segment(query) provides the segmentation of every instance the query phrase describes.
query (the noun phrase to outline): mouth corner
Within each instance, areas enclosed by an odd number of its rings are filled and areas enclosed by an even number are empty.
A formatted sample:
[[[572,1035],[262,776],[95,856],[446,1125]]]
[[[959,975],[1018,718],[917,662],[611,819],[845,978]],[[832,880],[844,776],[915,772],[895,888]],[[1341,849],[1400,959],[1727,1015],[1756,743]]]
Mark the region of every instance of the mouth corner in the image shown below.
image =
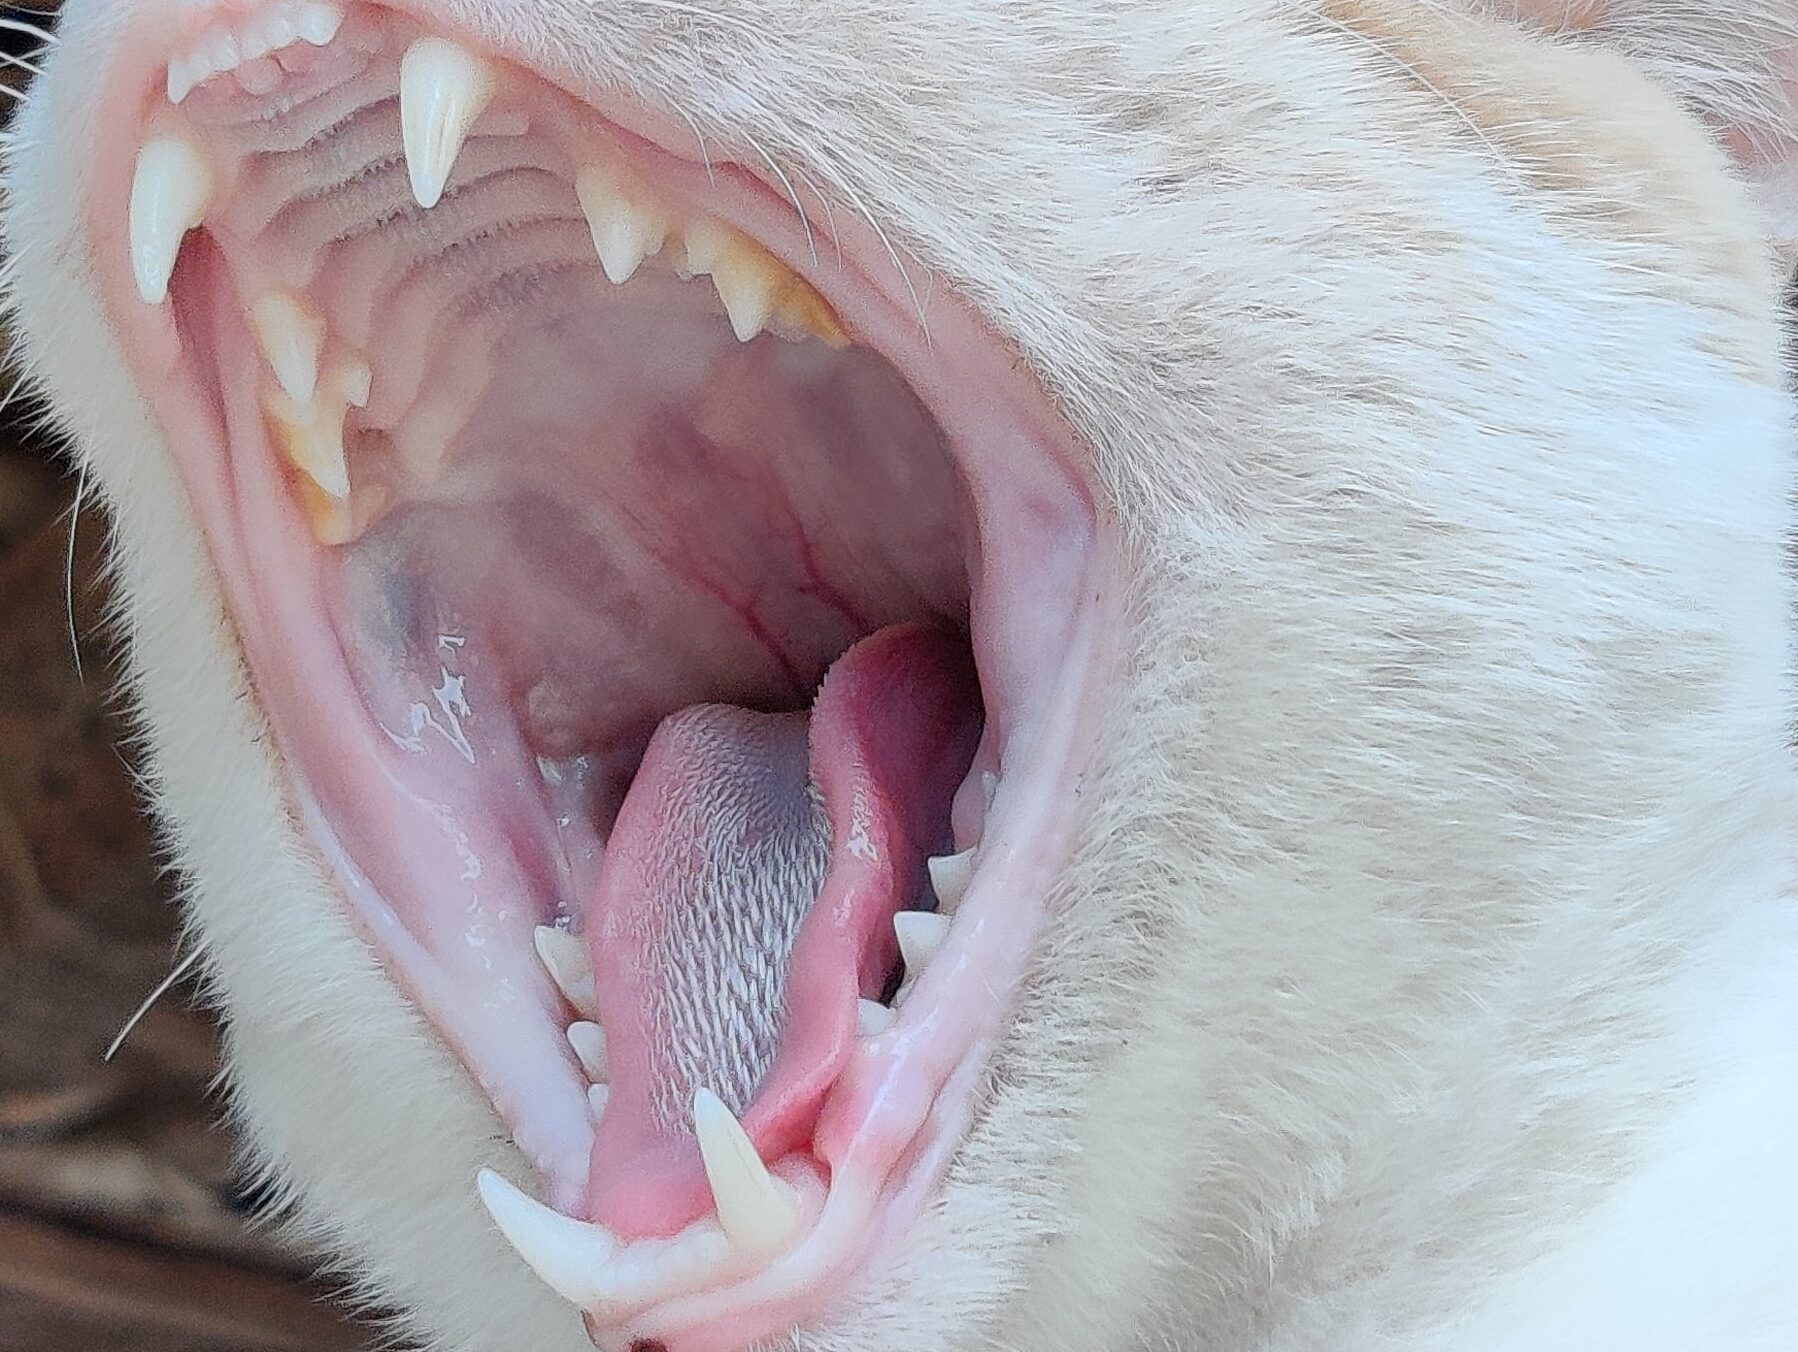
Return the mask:
[[[922,307],[910,267],[851,225],[819,231],[763,171],[717,156],[700,165],[654,139],[661,112],[586,102],[526,64],[375,4],[269,0],[152,40],[143,80],[110,86],[110,116],[133,132],[94,153],[136,157],[97,174],[90,228],[104,299],[201,523],[300,824],[382,964],[485,1091],[538,1181],[484,1171],[477,1186],[498,1228],[545,1282],[581,1308],[600,1347],[730,1348],[820,1316],[837,1284],[923,1208],[974,1114],[978,1079],[1029,972],[1049,883],[1064,861],[1114,638],[1113,545],[1095,508],[1088,458],[1037,382],[945,284]]]

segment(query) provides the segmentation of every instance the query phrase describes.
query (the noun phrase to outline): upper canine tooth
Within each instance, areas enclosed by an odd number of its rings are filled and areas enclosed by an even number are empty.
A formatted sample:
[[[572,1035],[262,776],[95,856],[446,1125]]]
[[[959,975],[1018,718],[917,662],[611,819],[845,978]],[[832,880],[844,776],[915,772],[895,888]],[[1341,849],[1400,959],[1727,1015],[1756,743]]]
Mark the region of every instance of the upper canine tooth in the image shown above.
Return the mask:
[[[606,1270],[618,1251],[619,1241],[603,1226],[574,1220],[534,1200],[491,1169],[483,1169],[476,1182],[483,1203],[503,1235],[527,1265],[551,1288],[580,1309],[602,1305],[611,1295]]]
[[[717,1211],[719,1223],[733,1247],[753,1257],[768,1257],[784,1248],[798,1229],[801,1217],[791,1191],[767,1169],[748,1136],[730,1109],[711,1090],[699,1089],[694,1100],[695,1133]]]
[[[573,935],[550,926],[539,925],[534,932],[534,942],[537,953],[554,982],[572,1007],[590,1020],[596,1016],[596,993],[593,975],[584,945]]]
[[[325,331],[325,318],[298,297],[282,292],[272,292],[258,299],[251,307],[251,321],[271,368],[286,394],[297,404],[308,404],[316,393],[320,358]]]
[[[915,975],[941,947],[951,924],[948,917],[934,913],[914,911],[901,911],[894,916],[894,926],[899,948],[909,977]]]
[[[422,208],[437,205],[470,129],[496,93],[497,81],[492,65],[451,41],[427,36],[412,43],[401,61],[400,88],[402,139],[414,198]]]
[[[952,911],[960,905],[972,876],[974,865],[974,851],[970,849],[953,855],[932,857],[927,860],[927,867],[935,894],[943,911]]]
[[[590,167],[579,172],[575,185],[602,267],[610,281],[620,286],[633,276],[643,261],[663,248],[667,233],[667,222],[651,208],[628,199],[605,169]]]
[[[183,136],[160,136],[143,145],[138,156],[129,204],[128,231],[130,256],[138,292],[147,304],[160,304],[167,298],[170,280],[186,233],[202,222],[212,202],[215,186],[213,174],[199,147]]]

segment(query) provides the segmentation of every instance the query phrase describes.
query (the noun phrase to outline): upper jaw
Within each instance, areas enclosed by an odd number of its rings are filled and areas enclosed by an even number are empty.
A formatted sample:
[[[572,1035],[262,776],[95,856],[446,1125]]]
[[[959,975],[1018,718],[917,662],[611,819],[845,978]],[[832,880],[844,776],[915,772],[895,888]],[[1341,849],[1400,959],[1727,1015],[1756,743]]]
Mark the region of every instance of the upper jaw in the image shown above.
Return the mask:
[[[699,204],[826,303],[831,333],[876,349],[898,367],[947,432],[977,517],[1007,526],[981,538],[972,603],[976,652],[988,690],[1004,692],[1002,779],[978,840],[980,861],[942,953],[910,991],[897,1024],[865,1039],[838,1082],[819,1124],[810,1167],[775,1165],[803,1222],[753,1255],[712,1218],[698,1224],[677,1254],[626,1245],[597,1227],[550,1216],[494,1176],[481,1189],[501,1226],[552,1285],[582,1304],[603,1347],[655,1336],[678,1348],[724,1348],[818,1315],[834,1275],[855,1265],[929,1198],[974,1106],[972,1087],[1027,963],[1041,918],[1039,903],[1063,860],[1074,818],[1068,787],[1091,750],[1094,682],[1109,661],[1110,551],[1092,516],[1081,456],[1030,379],[990,339],[979,319],[939,293],[919,312],[915,268],[895,267],[876,231],[839,221],[840,262],[820,264],[807,228],[758,172],[681,155],[681,145],[616,136],[627,164],[672,195]],[[140,84],[110,83],[105,116],[137,133],[101,142],[88,212],[103,298],[200,516],[257,684],[272,690],[280,668],[308,645],[304,580],[316,576],[307,535],[330,545],[334,526],[279,493],[278,477],[266,472],[228,484],[218,468],[245,450],[200,392],[217,382],[258,381],[271,400],[328,394],[348,410],[368,401],[380,372],[332,387],[306,326],[245,313],[234,332],[262,363],[214,371],[184,343],[163,296],[183,234],[228,199],[233,175],[188,120],[204,87],[167,107],[171,75],[149,63]],[[565,1016],[542,978],[531,1032],[549,1071],[523,1081],[437,1020],[507,1116],[512,1131],[564,1206],[579,1196],[586,1159],[571,1113],[545,1127],[540,1101],[581,1094],[559,1026]],[[413,115],[419,98],[500,102],[527,74],[494,53],[474,54],[415,28],[402,53],[438,74],[410,81],[396,60],[409,193],[415,203],[436,202],[448,177],[442,107]],[[280,587],[270,586],[270,552],[246,524],[245,499],[279,540]],[[597,127],[657,122],[637,109],[609,107]],[[307,471],[329,497],[335,461],[314,459]],[[303,816],[317,808],[303,775],[288,785]],[[296,462],[291,419],[275,416],[270,429]],[[628,272],[614,229],[606,272]],[[284,750],[300,735],[269,707]],[[266,442],[251,448],[266,466],[282,452]],[[311,9],[307,44],[329,27]],[[124,153],[151,146],[130,169]],[[528,926],[514,945],[529,956]]]

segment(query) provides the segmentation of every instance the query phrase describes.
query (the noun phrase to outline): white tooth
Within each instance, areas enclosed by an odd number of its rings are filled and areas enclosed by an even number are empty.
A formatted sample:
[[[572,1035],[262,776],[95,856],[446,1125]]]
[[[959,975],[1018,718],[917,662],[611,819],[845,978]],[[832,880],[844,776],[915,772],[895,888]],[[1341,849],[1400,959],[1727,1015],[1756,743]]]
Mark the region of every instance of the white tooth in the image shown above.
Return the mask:
[[[271,368],[286,394],[297,404],[310,404],[316,391],[325,326],[324,318],[298,297],[282,292],[272,292],[257,300],[251,307],[251,320]]]
[[[665,220],[649,207],[627,200],[607,173],[599,168],[584,169],[576,179],[576,191],[588,222],[598,257],[609,280],[619,286],[631,278],[645,259],[660,251],[668,234]]]
[[[407,50],[401,62],[400,96],[403,145],[414,196],[419,205],[428,209],[438,204],[456,160],[473,125],[496,91],[496,78],[491,64],[456,44],[440,38],[428,37],[416,40]]]
[[[147,304],[160,304],[167,298],[170,281],[185,234],[203,221],[215,189],[213,175],[197,145],[180,136],[161,136],[145,144],[138,157],[129,205],[128,224],[130,257],[139,294]]]
[[[584,945],[577,937],[553,927],[540,925],[535,929],[534,940],[537,953],[554,982],[570,1005],[590,1020],[596,1016],[596,997],[594,979]]]
[[[928,962],[941,946],[950,926],[949,918],[938,914],[914,911],[901,911],[894,916],[894,928],[908,977],[914,977]]]
[[[580,1021],[569,1025],[566,1031],[567,1038],[587,1074],[595,1083],[596,1087],[608,1078],[608,1069],[605,1034],[600,1025],[594,1022]]]
[[[927,867],[940,910],[944,912],[952,912],[959,906],[965,894],[974,869],[974,851],[970,849],[953,855],[932,857],[927,860]]]
[[[167,67],[166,80],[166,95],[170,103],[179,105],[199,82],[201,77],[196,57],[188,56],[172,60]]]
[[[735,1249],[755,1257],[769,1257],[786,1246],[798,1228],[801,1216],[789,1189],[769,1171],[733,1112],[712,1092],[702,1088],[695,1094],[694,1115],[696,1136],[721,1227]]]
[[[609,1086],[602,1083],[596,1083],[588,1086],[587,1095],[592,1115],[596,1121],[603,1115],[609,1098]]]
[[[313,0],[301,6],[297,18],[297,27],[300,38],[312,46],[326,46],[334,39],[342,23],[343,15],[341,9],[325,0]]]
[[[713,282],[726,309],[733,331],[739,342],[749,342],[764,330],[773,311],[774,281],[768,268],[761,266],[752,258],[728,255],[712,268]]]
[[[603,1305],[612,1294],[606,1273],[618,1250],[618,1241],[605,1227],[571,1219],[531,1198],[494,1171],[484,1168],[476,1178],[480,1197],[494,1221],[511,1246],[550,1288],[582,1309]]]
[[[894,1010],[876,1001],[860,999],[857,1006],[857,1025],[858,1035],[865,1037],[872,1036],[884,1031],[891,1026],[896,1016]]]

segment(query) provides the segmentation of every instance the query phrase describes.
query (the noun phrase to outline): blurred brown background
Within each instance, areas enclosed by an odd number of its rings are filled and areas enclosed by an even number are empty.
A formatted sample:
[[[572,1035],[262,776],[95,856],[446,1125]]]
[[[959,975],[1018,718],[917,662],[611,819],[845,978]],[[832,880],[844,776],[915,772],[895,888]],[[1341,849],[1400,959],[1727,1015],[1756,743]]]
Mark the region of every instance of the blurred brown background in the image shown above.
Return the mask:
[[[322,1352],[371,1346],[376,1338],[322,1302],[331,1284],[311,1279],[316,1262],[282,1245],[235,1157],[209,1084],[217,1069],[217,1036],[191,982],[179,982],[151,1006],[110,1063],[103,1054],[134,1011],[179,962],[173,880],[161,870],[134,791],[98,572],[105,523],[92,508],[82,511],[71,538],[74,482],[32,430],[32,408],[15,401],[0,417],[0,1352]],[[27,58],[37,44],[25,34],[0,31],[0,52]],[[0,19],[46,22],[46,10],[0,6]]]

